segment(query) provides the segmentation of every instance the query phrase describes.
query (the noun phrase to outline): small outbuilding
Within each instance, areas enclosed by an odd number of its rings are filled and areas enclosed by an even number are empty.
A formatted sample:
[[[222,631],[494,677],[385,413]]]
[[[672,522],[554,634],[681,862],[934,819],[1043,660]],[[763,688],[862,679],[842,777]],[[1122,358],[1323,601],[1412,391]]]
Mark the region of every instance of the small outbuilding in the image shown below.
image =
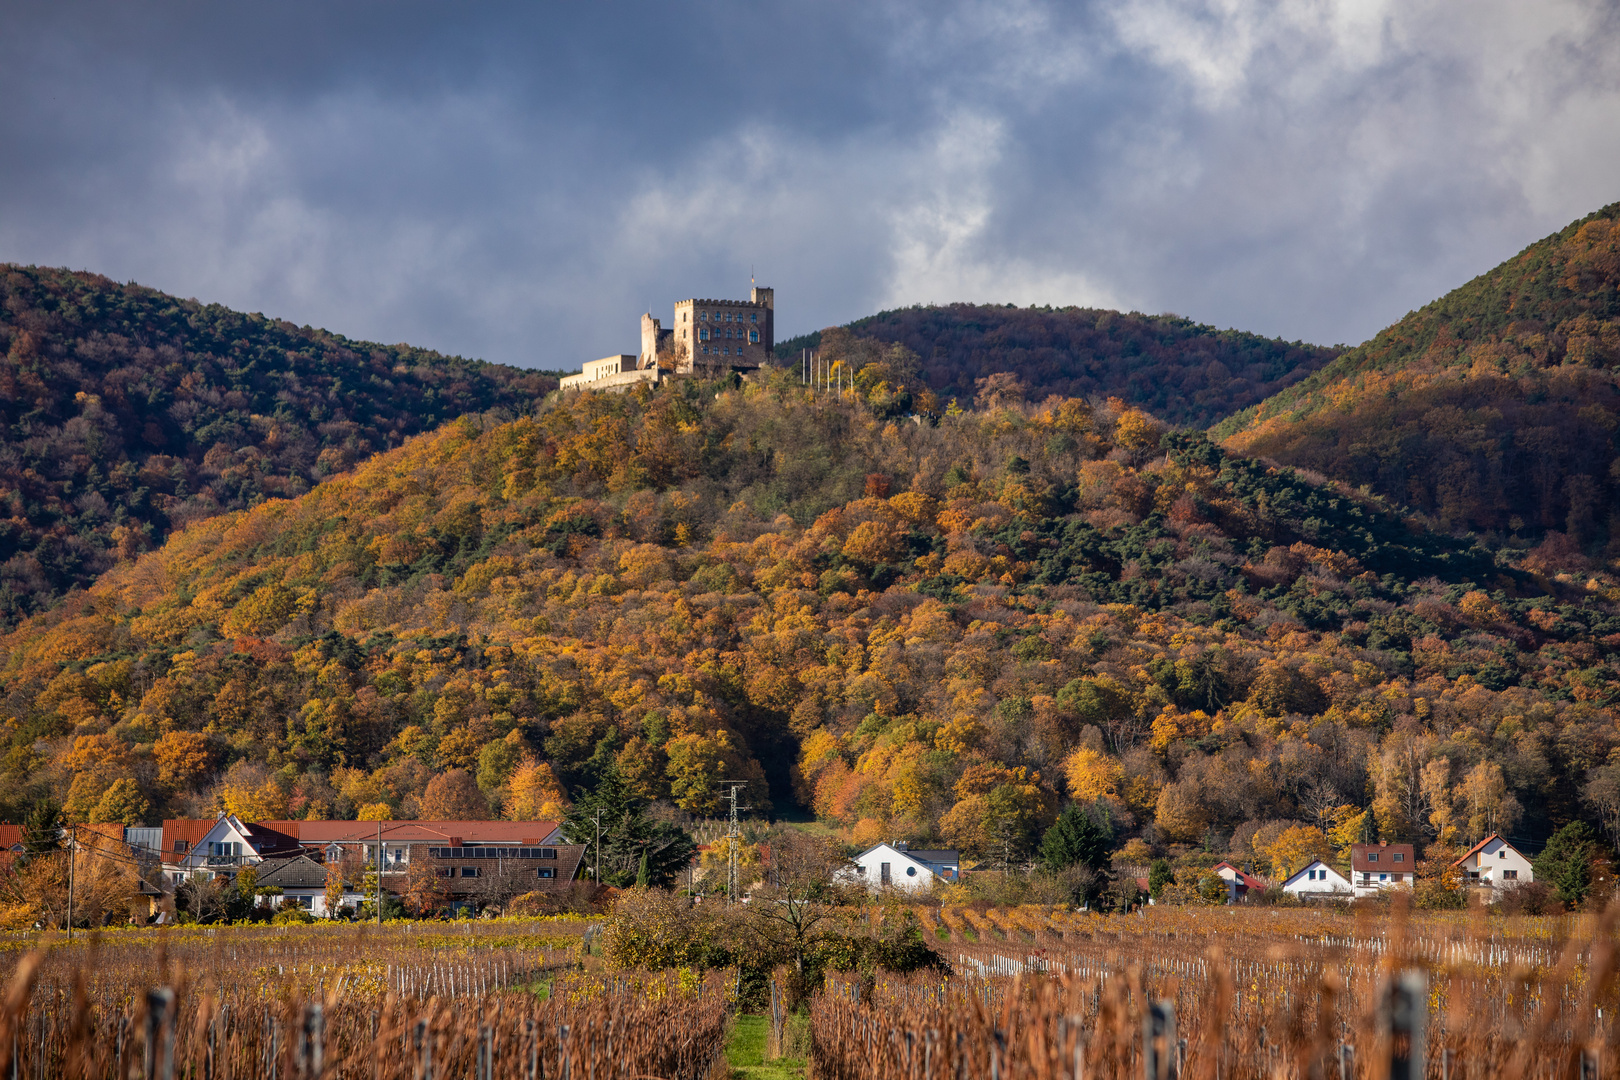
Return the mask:
[[[1285,893],[1304,899],[1349,899],[1353,894],[1352,882],[1322,860],[1315,860],[1284,881],[1280,887]]]
[[[328,910],[326,889],[328,874],[328,867],[306,855],[299,855],[292,858],[269,860],[261,865],[255,885],[261,889],[275,888],[281,890],[279,895],[261,895],[257,901],[262,907],[281,903],[298,907],[318,918],[331,917],[337,913]],[[346,886],[341,903],[356,906],[365,899],[364,894]]]
[[[1212,872],[1221,877],[1227,886],[1227,903],[1236,903],[1246,899],[1251,891],[1258,893],[1265,891],[1269,883],[1264,879],[1242,870],[1228,862],[1223,861],[1212,868]]]

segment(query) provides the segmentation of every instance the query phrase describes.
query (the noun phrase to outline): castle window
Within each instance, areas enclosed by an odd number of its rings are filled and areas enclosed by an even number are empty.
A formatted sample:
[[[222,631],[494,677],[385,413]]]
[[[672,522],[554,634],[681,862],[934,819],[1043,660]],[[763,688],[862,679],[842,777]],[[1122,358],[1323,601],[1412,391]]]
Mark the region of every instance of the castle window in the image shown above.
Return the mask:
[[[753,313],[750,317],[750,321],[756,323],[758,322],[758,313]]]
[[[748,339],[752,343],[756,344],[759,343],[760,339],[758,331],[750,329]]]
[[[708,341],[710,332],[708,328],[701,328],[699,331],[699,341]]]

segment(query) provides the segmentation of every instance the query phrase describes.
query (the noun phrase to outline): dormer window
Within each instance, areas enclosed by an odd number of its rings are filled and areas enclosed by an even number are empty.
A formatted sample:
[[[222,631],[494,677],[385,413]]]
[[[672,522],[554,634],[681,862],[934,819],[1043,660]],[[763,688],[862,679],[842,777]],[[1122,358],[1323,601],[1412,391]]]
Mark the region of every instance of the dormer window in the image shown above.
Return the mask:
[[[1367,858],[1368,862],[1378,862],[1378,854],[1374,852],[1372,853],[1368,853]]]
[[[1394,853],[1393,856],[1393,862],[1399,863],[1404,861],[1404,853]]]

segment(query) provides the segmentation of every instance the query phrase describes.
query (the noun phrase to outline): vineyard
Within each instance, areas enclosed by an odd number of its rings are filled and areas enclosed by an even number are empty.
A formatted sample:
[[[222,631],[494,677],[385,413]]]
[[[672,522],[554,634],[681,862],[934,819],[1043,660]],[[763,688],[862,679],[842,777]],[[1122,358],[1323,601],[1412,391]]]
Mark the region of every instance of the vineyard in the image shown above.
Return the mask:
[[[707,1076],[725,1041],[734,978],[676,973],[601,975],[579,970],[593,923],[582,920],[530,920],[519,922],[371,927],[181,929],[164,933],[111,933],[88,945],[7,952],[7,988],[0,1009],[0,1073],[19,1078],[186,1077],[211,1080],[308,1080],[312,1078],[573,1077],[642,1075],[695,1080]]]
[[[828,972],[808,1005],[808,1075],[816,1080],[1191,1078],[1195,1080],[1467,1080],[1613,1076],[1617,909],[1607,914],[1505,919],[1477,911],[1430,915],[1285,909],[1169,908],[1109,917],[1042,907],[872,908],[873,923],[914,918],[941,966],[905,975],[872,971]],[[584,918],[457,923],[114,931],[77,943],[0,940],[0,1074],[17,1078],[185,1077],[200,1080],[344,1080],[645,1077],[715,1080],[728,1074],[722,1055],[739,1004],[737,971],[606,971],[590,945],[602,923]],[[789,1024],[783,971],[771,984],[770,1046],[782,1046]]]
[[[1241,909],[1173,909],[1106,918],[1039,908],[943,908],[922,912],[926,937],[951,967],[951,976],[830,977],[812,1006],[812,1076],[825,1080],[985,1076],[1056,1078],[1189,1076],[1202,1080],[1288,1077],[1381,1080],[1385,1078],[1586,1077],[1614,1074],[1614,915],[1504,920],[1460,913],[1454,918]]]

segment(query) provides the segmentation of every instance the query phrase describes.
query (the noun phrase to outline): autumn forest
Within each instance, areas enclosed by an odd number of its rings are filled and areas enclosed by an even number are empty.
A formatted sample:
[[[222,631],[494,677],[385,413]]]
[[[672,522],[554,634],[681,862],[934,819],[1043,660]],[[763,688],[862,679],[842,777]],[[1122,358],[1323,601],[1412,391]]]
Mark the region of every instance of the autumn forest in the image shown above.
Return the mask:
[[[1364,839],[1414,840],[1435,860],[1497,830],[1537,847],[1571,822],[1620,844],[1620,522],[1611,517],[1620,480],[1620,205],[1597,212],[1348,352],[1216,331],[1170,317],[989,308],[910,309],[806,339],[850,371],[846,393],[811,392],[791,360],[746,379],[675,380],[625,393],[556,392],[549,376],[349,340],[66,271],[6,267],[0,329],[3,650],[3,815],[16,822],[48,798],[73,822],[154,822],[164,817],[559,816],[608,782],[676,821],[718,813],[722,779],[748,778],[755,808],[824,824],[854,846],[897,837],[958,848],[983,866],[1028,865],[1068,807],[1087,814],[1119,863],[1225,855],[1276,874]]]

